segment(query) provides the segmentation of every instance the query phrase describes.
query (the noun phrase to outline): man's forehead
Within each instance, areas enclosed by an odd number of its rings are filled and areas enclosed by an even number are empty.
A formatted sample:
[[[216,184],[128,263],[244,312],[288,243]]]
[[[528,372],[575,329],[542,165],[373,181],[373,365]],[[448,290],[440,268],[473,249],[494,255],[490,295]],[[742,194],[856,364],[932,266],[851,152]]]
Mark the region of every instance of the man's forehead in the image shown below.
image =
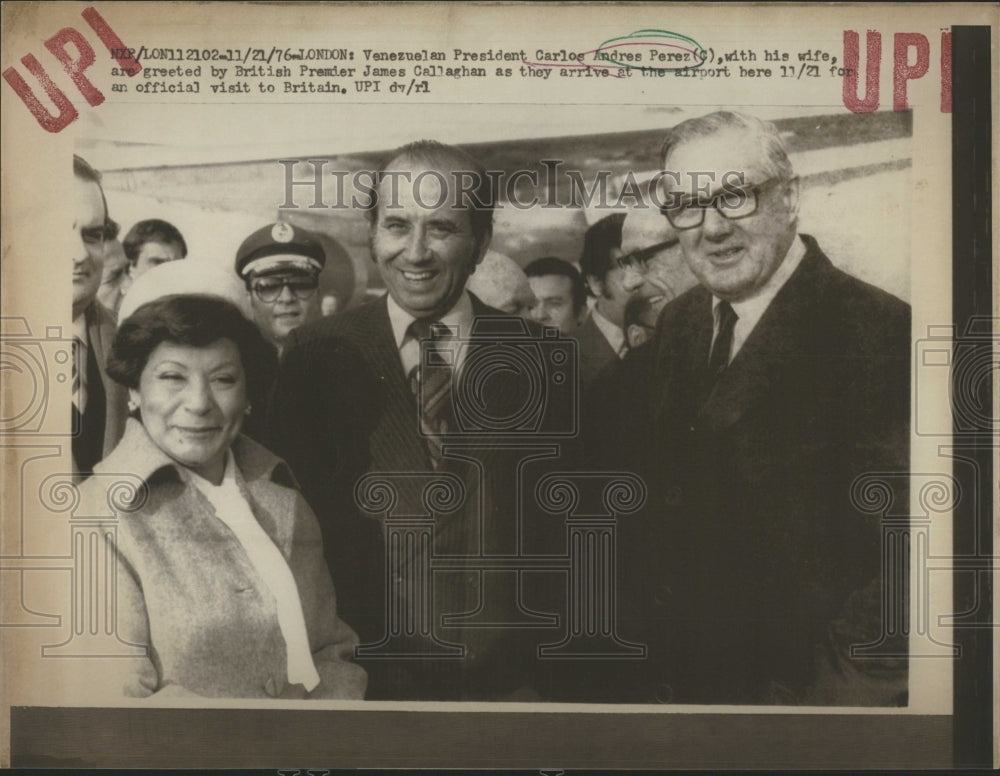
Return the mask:
[[[463,193],[451,171],[420,168],[412,170],[387,171],[386,177],[379,183],[378,211],[384,216],[398,215],[408,217],[423,214],[427,217],[460,222],[471,218],[470,193]]]
[[[181,248],[180,244],[176,242],[153,239],[154,240],[148,240],[141,245],[140,249],[140,253],[144,254],[159,253],[168,253],[174,251],[180,252]]]
[[[681,177],[680,183],[670,175],[664,177],[663,182],[668,189],[687,188],[696,172],[714,175],[717,181],[725,172],[744,175],[749,179],[767,165],[767,156],[759,134],[749,130],[730,128],[708,135],[687,140],[672,149],[664,161],[664,170],[679,173]],[[701,185],[712,181],[708,176],[698,180]]]
[[[561,274],[554,273],[534,276],[529,277],[529,281],[532,285],[537,284],[555,285],[560,287],[571,288],[572,282],[570,278]]]
[[[100,186],[95,182],[74,176],[78,218],[83,218],[93,223],[103,223],[107,216]]]
[[[648,207],[630,211],[623,224],[622,235],[622,250],[625,255],[637,251],[662,243],[676,241],[677,235],[667,220],[656,208]]]

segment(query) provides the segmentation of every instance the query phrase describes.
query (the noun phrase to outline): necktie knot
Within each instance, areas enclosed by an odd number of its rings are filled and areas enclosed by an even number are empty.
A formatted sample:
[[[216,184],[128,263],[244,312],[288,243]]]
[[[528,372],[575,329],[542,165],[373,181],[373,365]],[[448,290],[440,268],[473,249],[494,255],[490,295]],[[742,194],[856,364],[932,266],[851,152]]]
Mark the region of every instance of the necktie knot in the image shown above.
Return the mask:
[[[408,328],[408,333],[414,338],[418,340],[432,339],[436,342],[451,337],[452,333],[448,326],[436,320],[428,318],[413,320]]]

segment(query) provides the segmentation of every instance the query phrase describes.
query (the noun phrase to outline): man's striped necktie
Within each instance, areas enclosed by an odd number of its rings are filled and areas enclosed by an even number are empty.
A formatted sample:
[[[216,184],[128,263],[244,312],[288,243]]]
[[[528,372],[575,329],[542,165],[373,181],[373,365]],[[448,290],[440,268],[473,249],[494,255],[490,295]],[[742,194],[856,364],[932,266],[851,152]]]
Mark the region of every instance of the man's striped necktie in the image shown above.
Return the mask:
[[[86,376],[87,352],[87,345],[80,337],[74,336],[73,343],[72,384],[73,404],[79,414],[83,414],[86,408],[87,395]]]
[[[426,319],[417,319],[411,323],[408,331],[411,336],[419,340],[430,340],[421,350],[421,361],[410,371],[409,378],[411,389],[418,400],[420,429],[427,444],[430,460],[434,470],[439,467],[442,456],[442,438],[455,429],[455,423],[452,394],[453,354],[448,353],[440,346],[453,335],[448,326]]]

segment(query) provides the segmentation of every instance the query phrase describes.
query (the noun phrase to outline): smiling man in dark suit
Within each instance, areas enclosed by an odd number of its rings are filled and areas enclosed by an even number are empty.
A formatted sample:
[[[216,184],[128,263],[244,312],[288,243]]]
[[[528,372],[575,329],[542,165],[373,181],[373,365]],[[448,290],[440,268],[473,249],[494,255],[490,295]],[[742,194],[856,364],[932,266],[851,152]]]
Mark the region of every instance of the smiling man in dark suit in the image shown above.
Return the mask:
[[[850,658],[850,645],[879,640],[880,523],[851,503],[852,483],[863,473],[908,472],[910,311],[906,303],[835,268],[814,239],[798,232],[798,182],[777,131],[769,124],[736,113],[720,112],[683,122],[672,130],[664,146],[663,212],[678,235],[685,258],[700,284],[666,305],[649,346],[649,384],[655,386],[646,409],[655,432],[635,441],[644,448],[644,474],[652,492],[645,519],[622,525],[626,637],[649,645],[649,659],[636,671],[623,699],[656,702],[884,705],[906,701],[906,665]]]
[[[402,699],[487,700],[504,698],[524,688],[526,672],[505,628],[462,629],[443,625],[442,616],[482,611],[479,587],[485,578],[477,571],[457,566],[428,575],[425,584],[408,573],[429,555],[474,556],[501,542],[488,522],[500,513],[509,514],[481,471],[490,448],[483,435],[465,435],[463,444],[479,449],[464,460],[446,457],[441,440],[456,432],[456,394],[432,376],[441,370],[421,360],[421,340],[429,340],[446,374],[473,358],[475,343],[528,325],[485,305],[464,287],[486,252],[492,235],[493,201],[489,179],[480,165],[459,148],[423,140],[396,151],[378,173],[369,214],[372,257],[389,293],[376,300],[294,331],[286,346],[273,414],[274,445],[288,460],[322,523],[342,616],[370,646],[388,634],[397,637],[360,655],[371,677],[369,697]],[[426,514],[422,488],[437,475],[442,482],[460,482],[466,496],[461,508],[435,517],[433,543],[394,554],[386,571],[385,526],[356,509],[353,488],[365,472],[388,473],[397,493],[396,515]],[[501,376],[482,396],[484,410],[504,417],[503,398],[510,395]],[[402,611],[433,618],[429,633],[415,620],[393,635],[389,622]],[[420,610],[420,596],[433,597],[433,606]],[[462,191],[473,178],[478,185]]]

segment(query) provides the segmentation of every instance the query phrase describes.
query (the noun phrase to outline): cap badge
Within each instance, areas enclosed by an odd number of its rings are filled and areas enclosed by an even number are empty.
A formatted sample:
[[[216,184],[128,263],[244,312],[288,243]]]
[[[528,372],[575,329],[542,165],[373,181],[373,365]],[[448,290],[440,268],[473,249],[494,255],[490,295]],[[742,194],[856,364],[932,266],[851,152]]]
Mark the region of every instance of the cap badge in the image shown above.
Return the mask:
[[[292,226],[285,222],[278,222],[272,227],[271,236],[274,241],[281,243],[287,243],[292,241],[294,237],[294,230]]]

